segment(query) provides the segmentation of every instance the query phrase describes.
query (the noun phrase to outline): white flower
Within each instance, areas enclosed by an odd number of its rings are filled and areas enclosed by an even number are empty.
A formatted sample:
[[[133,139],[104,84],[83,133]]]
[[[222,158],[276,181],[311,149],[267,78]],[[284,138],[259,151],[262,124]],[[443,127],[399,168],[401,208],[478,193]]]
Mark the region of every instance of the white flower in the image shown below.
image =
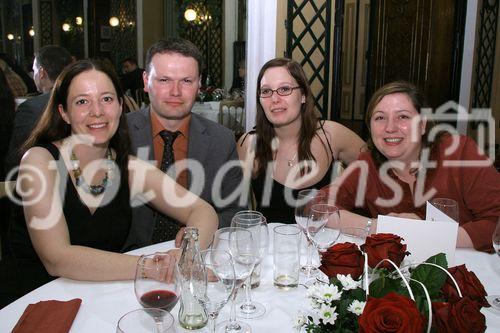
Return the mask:
[[[321,303],[328,304],[333,301],[341,299],[342,292],[339,291],[337,286],[333,285],[319,284],[321,285],[314,285],[309,288],[307,292],[307,296],[312,299],[315,299],[316,303]]]
[[[347,310],[356,315],[359,316],[363,313],[366,302],[362,301],[354,300],[353,301],[349,306]]]
[[[293,327],[297,329],[298,330],[307,323],[308,319],[307,320],[307,315],[303,312],[302,311],[298,311],[295,317],[294,319],[293,317]]]
[[[350,274],[346,275],[337,274],[336,278],[340,281],[343,287],[343,289],[348,290],[355,289],[361,286],[361,281],[356,281],[352,279]]]
[[[319,310],[319,314],[320,318],[324,324],[334,324],[336,320],[338,315],[335,311],[337,307],[331,307],[327,305],[322,305],[320,309]]]

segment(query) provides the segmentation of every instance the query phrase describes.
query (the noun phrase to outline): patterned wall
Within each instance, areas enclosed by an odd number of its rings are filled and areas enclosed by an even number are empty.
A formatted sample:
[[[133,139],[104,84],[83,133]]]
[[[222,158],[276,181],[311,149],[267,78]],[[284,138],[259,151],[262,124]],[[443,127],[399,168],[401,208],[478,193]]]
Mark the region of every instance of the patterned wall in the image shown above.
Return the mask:
[[[297,61],[301,64],[309,78],[309,82],[313,93],[316,109],[322,113],[325,119],[328,114],[330,95],[330,87],[329,82],[330,74],[330,37],[333,27],[331,23],[332,10],[331,7],[331,1],[317,0],[289,0],[287,14],[287,48],[286,52],[287,56]]]
[[[119,26],[112,28],[111,31],[110,41],[111,59],[117,70],[121,71],[121,64],[124,59],[130,57],[137,58],[137,42],[136,19],[136,0],[112,0],[111,2],[110,15],[118,18],[120,22]]]
[[[482,4],[478,26],[479,31],[478,40],[476,41],[477,49],[477,58],[475,71],[476,77],[474,88],[473,107],[477,107],[486,108],[490,107],[493,79],[493,74],[495,59],[496,36],[499,11],[499,4],[500,0],[484,0]]]
[[[181,37],[189,40],[198,46],[203,55],[205,68],[204,73],[204,84],[206,84],[206,74],[210,75],[210,86],[221,87],[223,79],[224,49],[223,18],[223,0],[185,0],[178,3],[179,22],[180,26],[179,32]],[[198,14],[197,19],[191,22],[186,21],[184,17],[184,13],[186,9],[194,9]]]

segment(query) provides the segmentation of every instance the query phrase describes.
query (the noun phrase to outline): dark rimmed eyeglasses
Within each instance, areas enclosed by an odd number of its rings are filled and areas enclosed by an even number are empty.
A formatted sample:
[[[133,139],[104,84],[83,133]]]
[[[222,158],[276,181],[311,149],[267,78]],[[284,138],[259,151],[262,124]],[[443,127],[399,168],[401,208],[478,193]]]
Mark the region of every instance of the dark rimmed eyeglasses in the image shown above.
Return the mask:
[[[279,96],[287,96],[292,94],[293,90],[301,88],[298,86],[294,87],[284,86],[276,89],[264,88],[259,90],[259,96],[262,98],[268,98],[272,96],[275,91]]]

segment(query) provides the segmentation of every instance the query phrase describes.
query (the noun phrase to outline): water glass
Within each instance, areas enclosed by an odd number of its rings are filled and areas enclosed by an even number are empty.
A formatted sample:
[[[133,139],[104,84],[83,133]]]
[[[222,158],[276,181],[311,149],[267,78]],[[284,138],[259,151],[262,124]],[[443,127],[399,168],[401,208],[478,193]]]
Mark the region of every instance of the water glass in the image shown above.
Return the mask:
[[[452,199],[446,198],[435,198],[431,200],[431,204],[445,214],[457,222],[459,221],[459,218],[458,205],[456,201]]]
[[[283,225],[274,227],[273,267],[274,285],[281,289],[287,290],[298,286],[300,266],[300,249],[301,229],[294,225]]]

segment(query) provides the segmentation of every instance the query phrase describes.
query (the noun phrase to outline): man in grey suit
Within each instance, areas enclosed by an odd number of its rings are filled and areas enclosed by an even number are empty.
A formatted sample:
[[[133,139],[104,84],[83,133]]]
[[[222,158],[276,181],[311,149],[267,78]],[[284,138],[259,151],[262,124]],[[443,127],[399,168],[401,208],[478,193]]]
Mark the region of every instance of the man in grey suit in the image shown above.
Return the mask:
[[[201,197],[213,206],[219,217],[219,227],[229,226],[232,218],[239,209],[237,196],[229,196],[236,192],[242,180],[242,173],[237,154],[234,134],[229,129],[191,112],[201,84],[201,71],[202,55],[195,45],[185,39],[174,38],[167,40],[161,40],[152,45],[147,52],[145,71],[143,75],[145,91],[149,93],[150,107],[127,114],[132,150],[139,158],[156,161],[157,167],[165,157],[165,145],[172,146],[175,161],[176,181]],[[133,218],[129,237],[123,250],[128,250],[168,239],[158,239],[153,236],[158,226],[154,211],[148,204],[133,208]],[[163,137],[165,131],[176,134],[172,143],[168,144]],[[233,162],[234,167],[220,169],[229,162]],[[196,166],[203,168],[204,177],[197,171]],[[221,202],[229,197],[229,201]],[[141,153],[141,148],[146,150]],[[186,172],[186,166],[190,171]]]
[[[21,156],[20,149],[33,130],[45,108],[49,100],[51,90],[58,76],[66,66],[72,62],[71,54],[65,48],[54,45],[48,45],[39,49],[35,54],[33,65],[33,77],[37,88],[42,94],[31,98],[20,104],[16,111],[13,133],[10,143],[6,161],[6,166],[5,170],[8,171],[19,165]]]

